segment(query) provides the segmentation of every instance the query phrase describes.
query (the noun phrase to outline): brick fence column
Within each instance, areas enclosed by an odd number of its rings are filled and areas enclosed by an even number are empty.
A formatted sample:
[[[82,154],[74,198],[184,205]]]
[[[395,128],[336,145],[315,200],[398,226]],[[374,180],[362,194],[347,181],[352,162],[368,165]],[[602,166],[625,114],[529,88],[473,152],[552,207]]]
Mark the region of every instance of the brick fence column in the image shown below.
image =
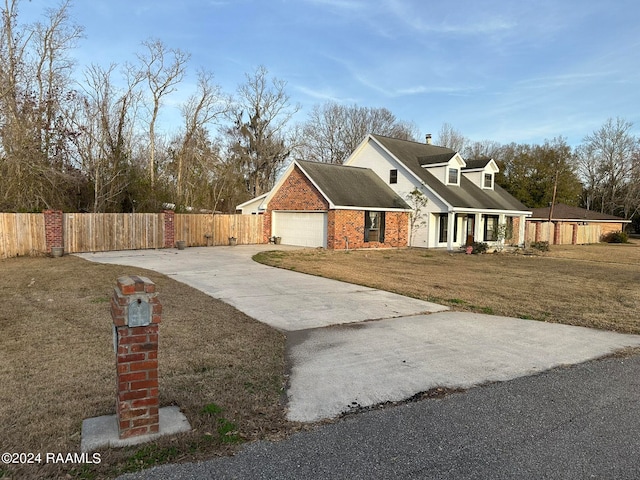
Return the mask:
[[[577,244],[578,232],[578,224],[573,224],[572,227],[573,228],[572,233],[572,244],[575,245]]]
[[[540,242],[541,232],[541,222],[535,222],[535,237],[534,241],[536,242]]]
[[[51,253],[53,247],[64,247],[63,230],[63,212],[58,210],[43,210],[45,229],[46,253]]]
[[[172,210],[163,210],[164,218],[164,248],[171,248],[175,246],[175,225],[174,221],[175,217],[175,212]]]
[[[127,276],[118,278],[111,302],[111,312],[114,328],[114,347],[116,351],[117,381],[117,404],[116,415],[120,439],[159,432],[158,367],[158,329],[161,318],[162,307],[155,291],[155,284],[145,277]]]
[[[555,224],[554,222],[554,235],[553,244],[555,245],[559,245],[561,240],[560,236],[562,224],[560,222],[556,222]]]

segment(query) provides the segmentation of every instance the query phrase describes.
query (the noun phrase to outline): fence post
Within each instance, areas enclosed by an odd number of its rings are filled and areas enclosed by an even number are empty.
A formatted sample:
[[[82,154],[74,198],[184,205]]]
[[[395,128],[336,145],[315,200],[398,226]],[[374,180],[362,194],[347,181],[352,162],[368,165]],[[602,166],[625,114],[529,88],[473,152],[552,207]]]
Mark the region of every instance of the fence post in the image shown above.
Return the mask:
[[[164,218],[164,248],[173,248],[175,244],[175,212],[172,210],[163,210]]]
[[[43,213],[44,217],[45,229],[46,253],[51,253],[53,248],[64,248],[63,227],[63,212],[59,210],[44,210]]]

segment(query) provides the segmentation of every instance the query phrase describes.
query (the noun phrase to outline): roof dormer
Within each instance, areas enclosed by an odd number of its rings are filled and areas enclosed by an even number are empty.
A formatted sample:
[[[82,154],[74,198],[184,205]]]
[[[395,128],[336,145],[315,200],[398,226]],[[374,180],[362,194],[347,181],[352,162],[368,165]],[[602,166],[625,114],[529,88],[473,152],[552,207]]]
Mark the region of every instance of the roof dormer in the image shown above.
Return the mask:
[[[463,168],[467,165],[459,154],[456,153],[444,161],[437,163],[423,164],[422,168],[426,169],[445,185],[452,186],[459,186]]]
[[[467,161],[466,166],[462,172],[464,176],[478,187],[485,190],[493,190],[495,185],[495,175],[500,171],[496,163],[493,159],[480,159],[478,160],[471,160]]]

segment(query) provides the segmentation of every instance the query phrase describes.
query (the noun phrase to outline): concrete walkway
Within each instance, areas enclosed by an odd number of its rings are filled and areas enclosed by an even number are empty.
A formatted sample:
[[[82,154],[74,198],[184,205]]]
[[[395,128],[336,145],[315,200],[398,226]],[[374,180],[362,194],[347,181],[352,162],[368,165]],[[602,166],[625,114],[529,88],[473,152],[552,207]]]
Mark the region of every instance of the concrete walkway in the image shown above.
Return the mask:
[[[288,419],[309,422],[334,417],[351,410],[388,401],[399,401],[435,387],[467,387],[529,375],[561,365],[575,364],[606,355],[627,346],[640,346],[640,336],[620,334],[577,327],[501,317],[448,311],[445,307],[373,289],[265,266],[251,261],[252,254],[277,246],[250,246],[110,252],[78,255],[92,261],[134,266],[161,272],[234,306],[251,317],[287,332],[289,357],[291,364],[288,394]]]

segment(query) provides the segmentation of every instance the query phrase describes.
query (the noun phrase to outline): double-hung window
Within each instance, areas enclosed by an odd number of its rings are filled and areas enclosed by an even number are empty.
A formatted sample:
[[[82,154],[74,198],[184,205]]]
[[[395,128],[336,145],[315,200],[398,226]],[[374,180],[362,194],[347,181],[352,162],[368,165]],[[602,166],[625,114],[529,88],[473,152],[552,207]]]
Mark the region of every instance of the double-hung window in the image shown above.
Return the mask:
[[[458,183],[459,170],[456,168],[449,168],[448,173],[448,184],[452,184],[457,185]]]
[[[484,241],[494,241],[498,240],[498,223],[499,217],[496,215],[485,215],[484,236]]]
[[[448,232],[448,214],[444,213],[446,214],[440,214],[439,217],[439,243],[445,243],[447,242]]]
[[[385,213],[376,211],[365,211],[364,214],[365,219],[364,232],[364,242],[378,242],[383,243],[384,241]]]
[[[489,189],[493,188],[493,175],[490,173],[485,173],[484,176],[484,188]]]

